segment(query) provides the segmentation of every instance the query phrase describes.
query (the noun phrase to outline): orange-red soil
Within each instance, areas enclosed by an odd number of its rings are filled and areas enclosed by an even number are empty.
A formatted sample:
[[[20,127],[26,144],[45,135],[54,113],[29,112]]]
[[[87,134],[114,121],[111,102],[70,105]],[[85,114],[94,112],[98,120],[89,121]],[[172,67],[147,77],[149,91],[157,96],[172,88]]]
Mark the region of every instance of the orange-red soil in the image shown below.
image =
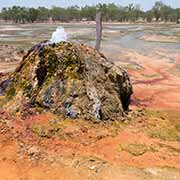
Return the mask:
[[[179,88],[180,90],[180,77],[172,73],[174,67],[180,63],[180,55],[175,54],[176,62],[172,63],[166,52],[160,51],[155,55],[151,57],[142,55],[129,50],[128,56],[134,57],[134,61],[143,68],[137,70],[129,69],[129,73],[132,80],[134,91],[131,108],[136,112],[130,114],[127,121],[95,124],[91,122],[71,120],[62,120],[55,116],[49,113],[44,113],[24,116],[18,115],[17,117],[1,112],[0,135],[0,174],[3,180],[38,180],[45,179],[49,180],[94,179],[108,179],[112,180],[131,179],[136,180],[147,179],[170,179],[173,177],[180,180],[180,143],[179,143],[180,99]],[[39,127],[43,130],[51,131],[54,127],[49,124],[53,119],[58,119],[58,132],[53,134],[52,137],[43,136],[39,130],[33,131],[34,127]],[[146,111],[135,111],[142,108],[146,108]],[[158,115],[156,111],[160,112]]]
[[[132,54],[135,55],[136,62],[144,68],[140,70],[129,70],[129,72],[132,78],[134,91],[133,100],[132,104],[136,106],[149,108],[156,109],[169,109],[180,110],[180,97],[179,93],[180,85],[180,76],[173,74],[174,68],[176,65],[180,64],[180,54],[174,55],[176,60],[173,64],[168,57],[163,57],[163,56],[158,58],[157,56],[153,57],[144,56],[136,53]]]

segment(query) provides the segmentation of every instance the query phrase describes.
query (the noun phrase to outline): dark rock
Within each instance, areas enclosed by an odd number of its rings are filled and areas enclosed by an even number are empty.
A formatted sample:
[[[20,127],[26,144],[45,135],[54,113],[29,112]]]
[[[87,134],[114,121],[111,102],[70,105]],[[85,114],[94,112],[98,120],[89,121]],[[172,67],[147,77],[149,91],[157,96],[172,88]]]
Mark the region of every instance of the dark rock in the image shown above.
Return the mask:
[[[17,109],[22,112],[25,105],[30,104],[35,108],[39,106],[53,112],[72,118],[77,118],[101,120],[109,120],[107,119],[115,120],[122,118],[127,110],[130,102],[130,97],[132,93],[132,88],[129,77],[126,71],[121,68],[116,66],[105,58],[102,54],[91,48],[84,45],[80,45],[64,42],[56,44],[48,44],[46,41],[39,44],[30,49],[19,66],[13,74],[11,82],[5,81],[0,84],[0,94],[4,92],[3,97],[0,97],[0,105],[4,110],[14,111]]]
[[[3,95],[4,91],[10,86],[11,82],[11,80],[9,79],[5,80],[4,81],[0,83],[0,96]]]

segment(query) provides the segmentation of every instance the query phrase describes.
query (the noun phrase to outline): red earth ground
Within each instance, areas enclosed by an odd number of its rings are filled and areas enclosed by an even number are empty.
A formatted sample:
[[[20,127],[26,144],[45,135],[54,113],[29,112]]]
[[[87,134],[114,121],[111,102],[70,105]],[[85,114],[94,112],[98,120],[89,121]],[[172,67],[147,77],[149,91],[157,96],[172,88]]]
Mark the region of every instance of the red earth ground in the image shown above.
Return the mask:
[[[52,114],[44,112],[40,114],[34,113],[27,115],[16,114],[16,117],[1,111],[0,136],[0,180],[53,180],[90,179],[119,180],[123,179],[132,180],[154,179],[155,180],[162,179],[166,180],[176,179],[180,179],[180,117],[180,97],[179,93],[180,85],[180,78],[174,70],[177,64],[180,64],[180,55],[176,54],[176,63],[170,63],[168,58],[165,53],[159,55],[159,60],[157,56],[151,57],[145,56],[129,50],[128,56],[133,56],[136,63],[144,68],[138,69],[129,69],[129,73],[131,77],[133,85],[134,93],[131,107],[132,111],[124,122],[113,122],[97,124],[81,120],[77,121],[68,119],[64,120]]]
[[[134,94],[133,99],[134,97],[134,102],[139,101],[140,105],[145,107],[159,109],[173,109],[180,110],[180,97],[179,93],[180,85],[180,77],[172,73],[175,71],[175,67],[179,64],[180,64],[180,55],[176,55],[176,59],[175,63],[170,63],[168,58],[154,60],[153,57],[149,58],[149,57],[137,54],[136,55],[137,60],[136,62],[144,68],[144,69],[139,72],[135,71],[129,71],[130,75],[136,80],[133,82],[134,86]],[[142,77],[142,75],[146,75],[151,76],[153,77],[148,79]]]

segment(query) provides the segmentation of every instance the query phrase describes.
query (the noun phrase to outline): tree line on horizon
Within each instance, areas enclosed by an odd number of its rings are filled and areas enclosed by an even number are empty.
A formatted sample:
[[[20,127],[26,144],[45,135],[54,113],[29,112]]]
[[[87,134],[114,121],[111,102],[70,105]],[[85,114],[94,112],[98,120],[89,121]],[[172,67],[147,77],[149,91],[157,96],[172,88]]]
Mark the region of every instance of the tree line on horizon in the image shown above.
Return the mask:
[[[113,3],[105,4],[100,4],[91,6],[85,5],[87,6],[81,7],[77,6],[77,5],[65,8],[54,6],[50,9],[44,7],[32,8],[22,7],[18,6],[14,6],[6,8],[2,8],[0,15],[0,19],[7,21],[12,21],[15,23],[27,23],[42,22],[46,22],[50,20],[63,22],[78,21],[86,20],[89,21],[94,21],[96,16],[97,11],[101,11],[103,17],[103,21],[131,22],[137,22],[138,20],[142,20],[148,22],[157,21],[169,22],[173,22],[180,23],[180,8],[173,8],[165,4],[161,1],[156,1],[154,5],[151,9],[147,11],[143,11],[139,5],[130,4],[127,6],[120,6]]]

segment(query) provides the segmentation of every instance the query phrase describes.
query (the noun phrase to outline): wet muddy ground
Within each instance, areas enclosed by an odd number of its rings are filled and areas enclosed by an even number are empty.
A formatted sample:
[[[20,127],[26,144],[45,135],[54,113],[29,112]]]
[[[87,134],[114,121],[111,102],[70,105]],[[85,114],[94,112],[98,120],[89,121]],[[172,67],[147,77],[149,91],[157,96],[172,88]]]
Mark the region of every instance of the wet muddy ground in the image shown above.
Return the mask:
[[[0,117],[0,144],[1,148],[0,153],[0,175],[5,179],[12,180],[34,180],[49,179],[53,180],[62,179],[90,179],[119,180],[123,179],[144,180],[180,180],[180,96],[179,92],[180,86],[180,26],[176,25],[122,25],[104,24],[102,47],[101,51],[112,61],[118,65],[124,67],[129,73],[133,86],[134,93],[130,109],[132,109],[125,122],[116,122],[97,124],[81,121],[62,120],[51,114],[35,114],[31,116],[23,117],[18,114],[14,116],[1,112]],[[52,33],[59,24],[50,25],[46,24],[30,24],[28,25],[0,25],[0,44],[4,46],[0,50],[0,72],[7,72],[11,71],[16,67],[24,52],[35,43],[45,39],[49,39]],[[94,25],[70,24],[65,24],[64,27],[68,34],[69,40],[94,46]],[[59,130],[54,134],[48,134],[55,128]]]

